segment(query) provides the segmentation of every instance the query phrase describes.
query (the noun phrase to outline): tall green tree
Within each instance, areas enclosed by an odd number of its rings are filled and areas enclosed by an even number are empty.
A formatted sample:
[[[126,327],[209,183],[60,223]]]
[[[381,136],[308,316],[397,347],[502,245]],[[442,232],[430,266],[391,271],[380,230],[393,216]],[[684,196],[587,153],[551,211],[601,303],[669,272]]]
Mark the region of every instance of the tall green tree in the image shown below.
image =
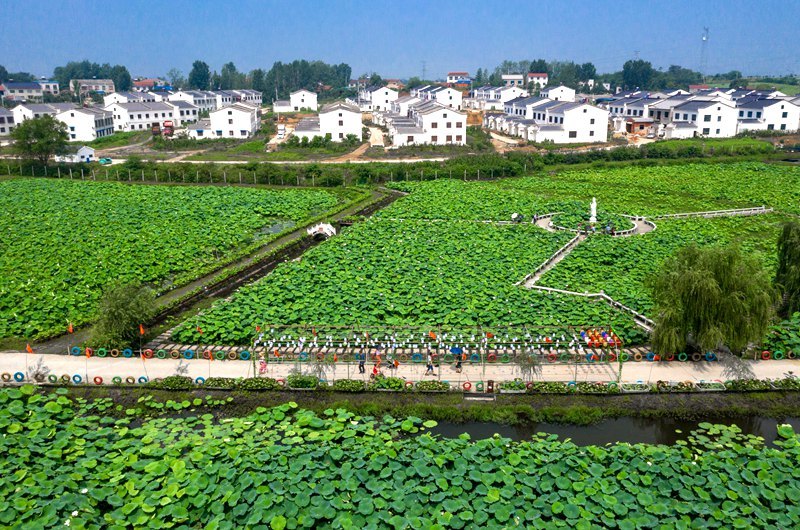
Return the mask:
[[[208,64],[202,61],[198,60],[193,63],[192,69],[189,74],[187,82],[189,88],[203,90],[208,90],[211,82],[211,73]]]
[[[114,81],[115,89],[118,91],[129,91],[132,86],[132,79],[127,67],[120,65],[115,65],[110,70],[108,77]]]
[[[103,346],[113,345],[117,347],[132,345],[139,336],[139,325],[147,322],[154,312],[155,304],[155,298],[152,290],[144,286],[133,284],[114,283],[105,290],[99,304],[98,313],[99,317],[92,332],[92,343]]]
[[[530,62],[529,67],[529,71],[535,73],[550,73],[550,68],[547,61],[544,59],[537,59]]]
[[[765,335],[773,314],[777,295],[768,274],[756,258],[744,254],[736,247],[706,247],[689,246],[680,250],[664,262],[659,272],[649,280],[654,305],[655,321],[652,343],[655,353],[662,354],[680,352],[688,348],[703,351],[727,348],[732,352],[741,353],[750,343],[759,344]]]
[[[780,313],[785,319],[800,310],[800,222],[792,221],[784,223],[777,245],[778,253],[778,264],[775,281],[784,296],[780,308]]]
[[[653,68],[651,63],[638,58],[637,60],[629,60],[624,63],[622,72],[623,84],[629,89],[647,89],[652,88],[651,83],[657,73]]]
[[[46,165],[53,156],[65,154],[68,150],[68,135],[66,125],[52,116],[46,115],[41,117],[25,120],[19,124],[11,131],[10,136],[14,141],[13,149],[23,157],[34,160]]]
[[[173,67],[167,72],[166,76],[171,86],[175,89],[179,89],[183,88],[186,83],[186,79],[184,77],[182,73],[179,69]]]

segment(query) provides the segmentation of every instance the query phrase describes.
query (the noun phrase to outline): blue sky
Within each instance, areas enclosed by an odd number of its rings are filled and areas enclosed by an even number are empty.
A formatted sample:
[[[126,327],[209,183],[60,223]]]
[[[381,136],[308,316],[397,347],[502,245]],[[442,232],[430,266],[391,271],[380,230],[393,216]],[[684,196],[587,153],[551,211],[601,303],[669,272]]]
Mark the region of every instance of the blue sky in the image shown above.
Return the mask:
[[[799,29],[800,1],[755,0],[565,1],[561,2],[444,0],[410,1],[359,0],[347,1],[159,0],[29,0],[3,5],[5,25],[0,33],[0,63],[10,71],[24,70],[39,75],[49,75],[54,67],[73,59],[125,64],[134,76],[162,75],[174,66],[188,74],[193,60],[202,58],[215,70],[231,59],[239,69],[268,68],[275,62],[304,58],[351,64],[354,75],[375,71],[388,78],[421,75],[423,60],[429,77],[442,77],[450,70],[466,70],[473,74],[478,67],[492,68],[504,60],[534,59],[592,61],[600,72],[616,71],[636,53],[658,68],[676,64],[696,69],[699,65],[703,26],[710,27],[707,74],[739,69],[746,74],[800,73]]]

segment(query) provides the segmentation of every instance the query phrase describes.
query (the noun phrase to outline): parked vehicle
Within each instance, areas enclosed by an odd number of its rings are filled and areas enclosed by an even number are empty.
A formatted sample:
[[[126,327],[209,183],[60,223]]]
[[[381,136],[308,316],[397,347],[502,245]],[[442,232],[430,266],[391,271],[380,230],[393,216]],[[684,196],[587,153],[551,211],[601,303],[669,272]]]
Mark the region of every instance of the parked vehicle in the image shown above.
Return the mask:
[[[103,158],[99,159],[99,164],[104,165],[108,165],[112,164],[112,159],[110,158]]]

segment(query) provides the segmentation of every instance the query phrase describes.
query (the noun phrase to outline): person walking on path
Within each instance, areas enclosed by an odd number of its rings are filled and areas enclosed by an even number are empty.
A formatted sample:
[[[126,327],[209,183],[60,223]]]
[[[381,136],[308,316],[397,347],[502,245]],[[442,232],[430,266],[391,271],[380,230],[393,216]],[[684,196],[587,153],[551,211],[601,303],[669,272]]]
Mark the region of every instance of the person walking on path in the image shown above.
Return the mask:
[[[435,375],[434,372],[433,362],[432,357],[429,353],[427,359],[427,369],[425,374],[423,375]]]
[[[358,367],[360,375],[365,373],[365,361],[363,357],[359,360]]]

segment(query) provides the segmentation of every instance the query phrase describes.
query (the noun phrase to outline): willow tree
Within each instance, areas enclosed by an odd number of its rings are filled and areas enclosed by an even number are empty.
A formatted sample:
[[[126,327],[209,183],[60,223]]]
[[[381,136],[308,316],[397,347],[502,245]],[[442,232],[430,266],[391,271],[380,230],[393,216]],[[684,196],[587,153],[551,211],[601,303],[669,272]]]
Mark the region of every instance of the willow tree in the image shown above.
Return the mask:
[[[702,248],[691,246],[682,249],[665,261],[660,270],[649,282],[654,303],[655,325],[652,339],[654,351],[660,355],[683,351],[687,348],[703,351],[727,348],[733,352],[742,352],[750,343],[759,344],[764,337],[773,314],[777,295],[769,276],[757,259],[741,253],[737,247],[716,247]]]
[[[776,283],[783,295],[783,299],[780,311],[781,316],[787,318],[800,309],[800,222],[792,221],[784,224],[783,229],[778,241],[778,265],[776,275]]]

